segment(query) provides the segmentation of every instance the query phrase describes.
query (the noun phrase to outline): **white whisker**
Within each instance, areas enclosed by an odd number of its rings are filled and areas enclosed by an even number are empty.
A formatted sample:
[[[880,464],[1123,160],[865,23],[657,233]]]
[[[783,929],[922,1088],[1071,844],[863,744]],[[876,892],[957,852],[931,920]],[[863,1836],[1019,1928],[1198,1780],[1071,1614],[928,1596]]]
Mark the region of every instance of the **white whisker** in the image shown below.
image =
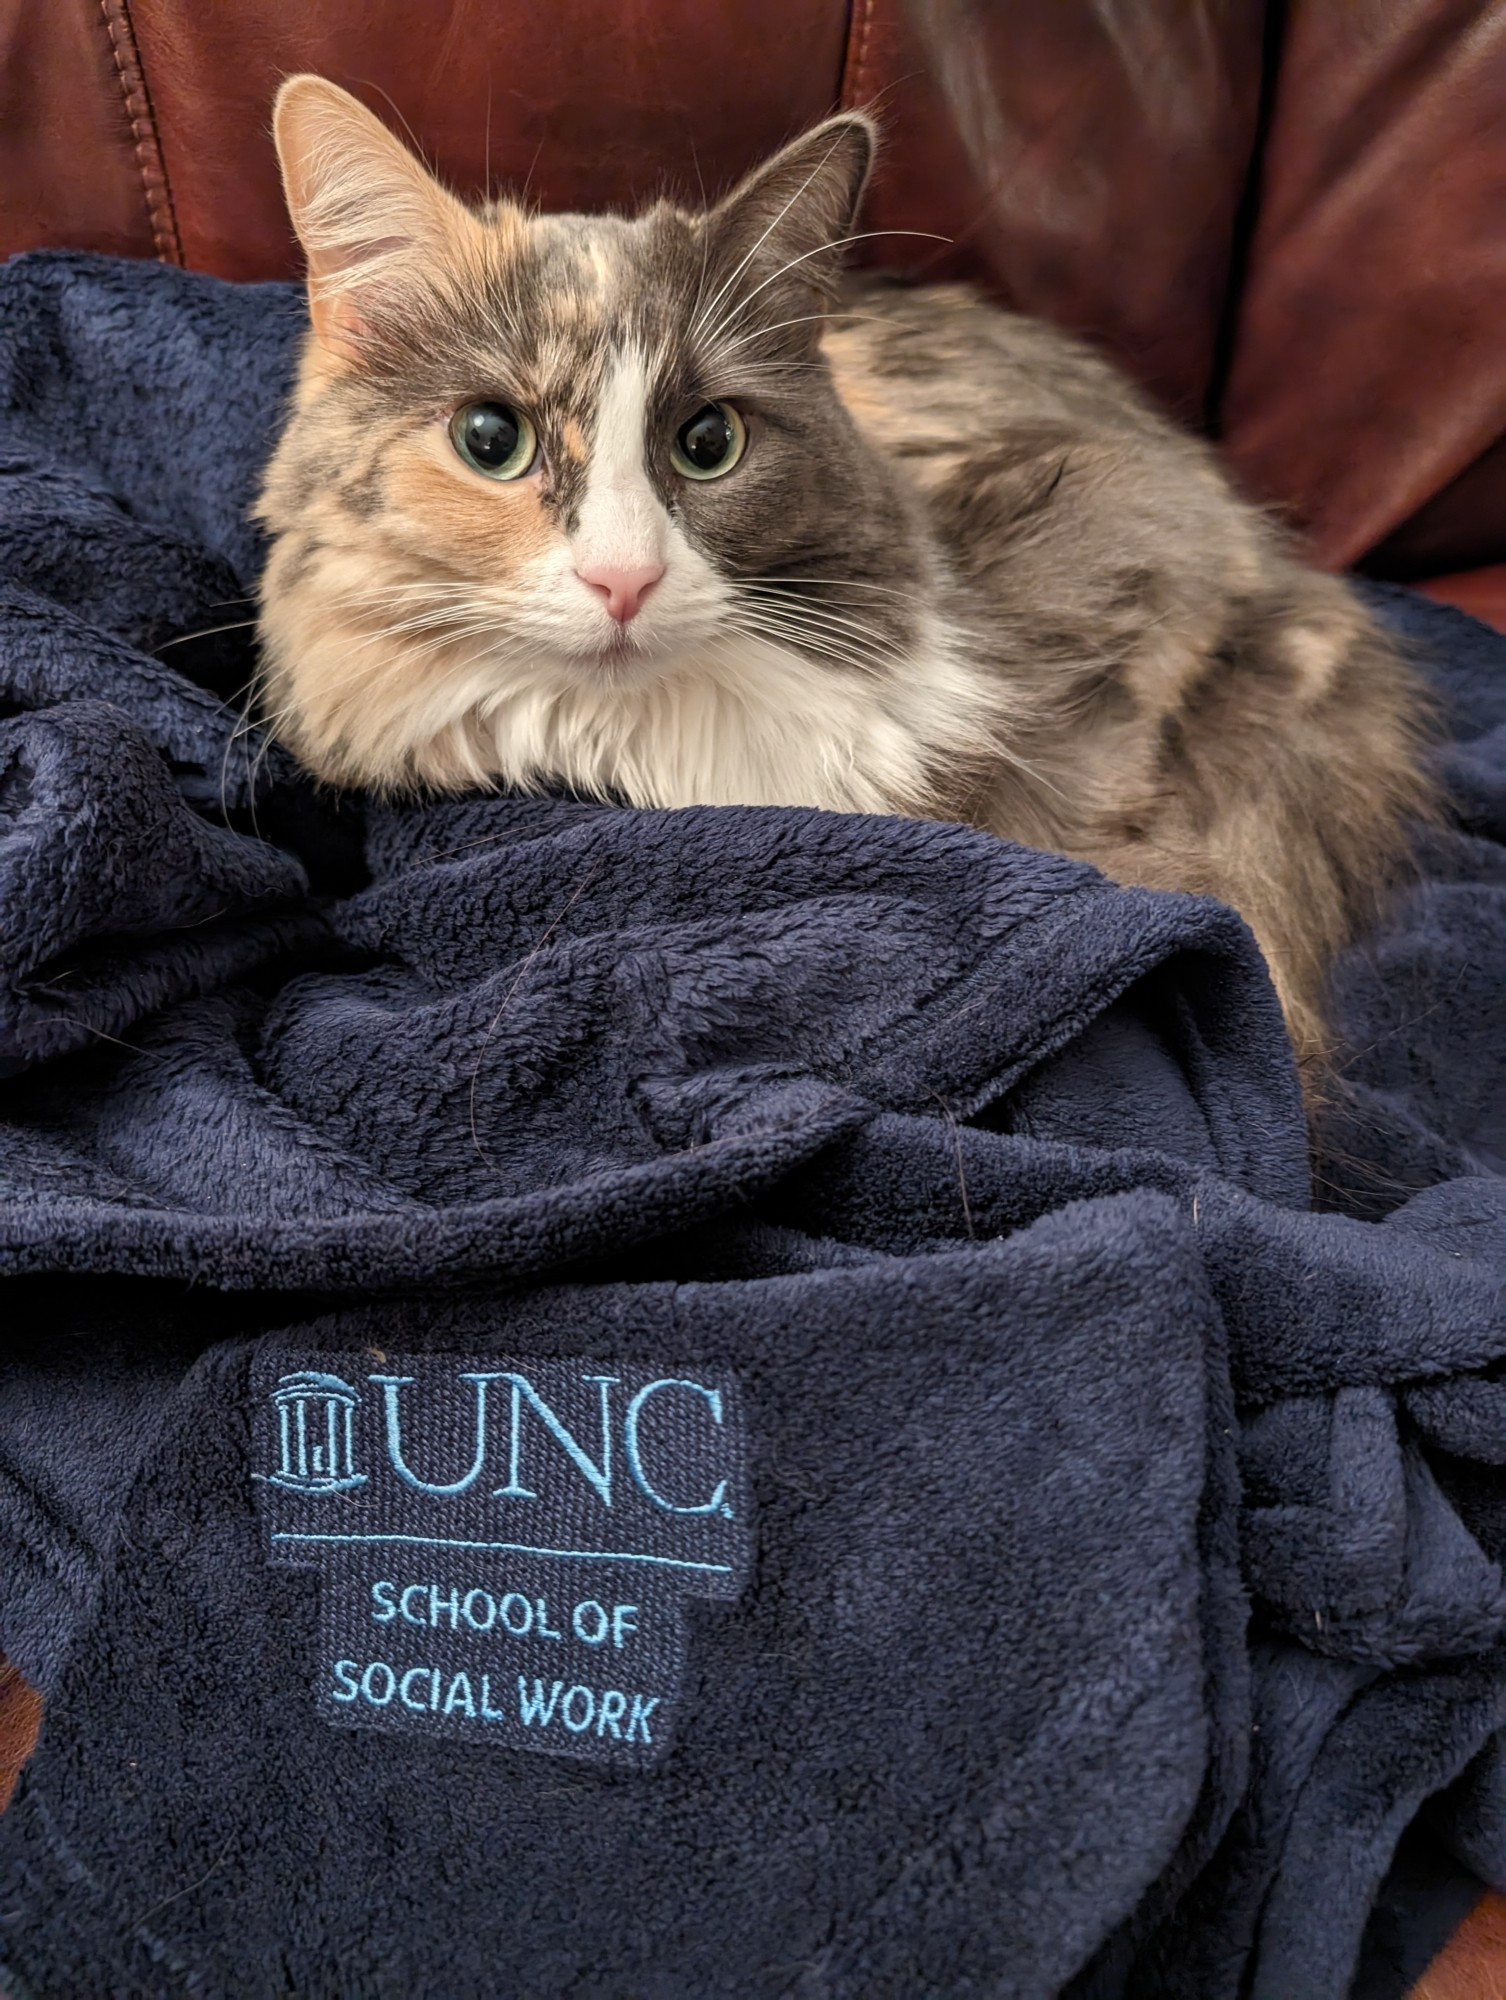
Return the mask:
[[[834,139],[831,146],[819,162],[814,166],[804,182],[796,189],[720,286],[707,306],[690,327],[690,339],[695,338],[706,315],[712,311],[788,213],[816,180],[836,153],[841,140]]]
[[[829,319],[834,316],[825,312],[818,312],[760,326],[734,340],[726,342],[715,350],[714,360],[721,361],[723,357],[752,342],[785,328]],[[878,319],[878,315],[862,315],[843,312],[840,316],[843,320]]]
[[[199,639],[239,630],[248,629],[257,623],[257,619],[249,619],[221,625],[201,631],[180,634],[162,642],[154,649],[152,657],[156,657],[170,648]]]
[[[791,651],[825,659],[869,672],[884,670],[890,664],[884,656],[841,640],[814,633],[802,633],[740,613],[731,620],[733,627],[749,636],[769,639]]]
[[[739,585],[772,585],[793,589],[803,588],[818,583],[821,587],[838,586],[865,589],[893,596],[907,602],[912,601],[914,593],[855,578],[823,575],[809,579],[785,575],[779,576],[750,575],[737,578]]]
[[[885,636],[862,619],[844,616],[840,613],[803,605],[771,603],[768,599],[749,597],[741,601],[779,622],[785,622],[812,630],[852,636],[867,641],[883,644]]]
[[[868,618],[862,615],[866,606],[847,606],[792,596],[778,596],[764,590],[754,589],[739,594],[743,601],[773,612],[777,615],[813,619],[844,624],[852,628],[867,631],[874,629]]]
[[[861,241],[880,236],[922,237],[947,243],[949,238],[925,231],[884,229],[861,232],[822,243],[792,258],[748,293],[720,318],[705,338],[710,345],[747,310],[754,299],[787,272],[812,258]]]

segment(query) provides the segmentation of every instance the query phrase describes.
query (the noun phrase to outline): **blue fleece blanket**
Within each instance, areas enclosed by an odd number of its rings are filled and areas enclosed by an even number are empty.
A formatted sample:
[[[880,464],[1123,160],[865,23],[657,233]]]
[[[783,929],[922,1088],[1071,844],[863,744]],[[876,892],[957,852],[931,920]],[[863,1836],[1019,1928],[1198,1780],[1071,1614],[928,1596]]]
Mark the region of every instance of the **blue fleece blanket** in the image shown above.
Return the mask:
[[[1399,591],[1376,596],[1437,683],[1454,821],[1429,839],[1387,926],[1339,968],[1336,1011],[1350,1054],[1310,1151],[1276,1004],[1247,931],[1215,904],[1113,888],[1088,869],[955,827],[776,810],[627,811],[573,800],[485,798],[397,807],[316,792],[244,716],[258,547],[245,518],[289,378],[300,300],[156,268],[47,254],[0,271],[0,1271],[0,1644],[48,1696],[42,1743],[0,1828],[0,1972],[10,1993],[280,1996],[1092,1995],[1319,2000],[1348,1991],[1393,1853],[1409,1828],[1506,1886],[1506,641]]]

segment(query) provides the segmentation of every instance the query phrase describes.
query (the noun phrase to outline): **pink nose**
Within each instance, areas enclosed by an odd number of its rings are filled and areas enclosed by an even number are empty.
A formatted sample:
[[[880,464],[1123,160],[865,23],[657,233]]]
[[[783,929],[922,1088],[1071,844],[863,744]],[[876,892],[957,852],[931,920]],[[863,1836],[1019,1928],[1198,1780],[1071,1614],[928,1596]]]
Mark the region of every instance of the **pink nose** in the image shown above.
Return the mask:
[[[662,564],[637,568],[620,568],[602,564],[580,569],[576,573],[582,581],[604,597],[610,616],[621,624],[627,624],[639,611],[643,600],[665,573]]]

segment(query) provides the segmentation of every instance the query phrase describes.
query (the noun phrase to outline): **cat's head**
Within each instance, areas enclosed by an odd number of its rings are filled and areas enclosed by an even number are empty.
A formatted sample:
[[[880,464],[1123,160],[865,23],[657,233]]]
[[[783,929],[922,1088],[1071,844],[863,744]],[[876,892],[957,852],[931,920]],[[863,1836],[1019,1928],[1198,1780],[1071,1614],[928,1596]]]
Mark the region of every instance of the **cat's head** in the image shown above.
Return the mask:
[[[259,505],[274,542],[261,600],[272,724],[315,771],[336,781],[385,786],[561,781],[647,801],[780,795],[779,748],[826,726],[811,705],[865,699],[911,645],[924,546],[893,477],[837,397],[819,342],[875,144],[864,116],[836,116],[790,146],[704,214],[660,203],[637,217],[530,214],[509,200],[472,210],[447,192],[379,120],[330,82],[298,76],[278,96],[274,126],[291,216],[307,257],[311,323],[296,400]],[[730,771],[741,751],[727,733],[757,707],[771,776]]]

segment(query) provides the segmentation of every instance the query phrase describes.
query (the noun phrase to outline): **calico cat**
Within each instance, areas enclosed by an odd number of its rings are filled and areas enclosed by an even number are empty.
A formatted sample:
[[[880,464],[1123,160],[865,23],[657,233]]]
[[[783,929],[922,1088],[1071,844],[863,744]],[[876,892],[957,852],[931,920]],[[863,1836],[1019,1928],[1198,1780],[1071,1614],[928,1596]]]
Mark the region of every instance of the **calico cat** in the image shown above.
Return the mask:
[[[1336,949],[1362,924],[1404,852],[1408,820],[1427,811],[1416,686],[1393,648],[1344,583],[1300,566],[1271,524],[1234,494],[1209,448],[1172,425],[1088,347],[951,285],[915,289],[841,272],[875,141],[866,117],[842,114],[794,142],[704,214],[660,203],[638,217],[532,215],[507,200],[472,210],[450,195],[374,116],[330,82],[304,75],[282,86],[274,126],[291,215],[307,256],[311,321],[295,401],[258,505],[272,545],[259,600],[268,722],[314,772],[335,783],[388,789],[563,785],[649,807],[742,801],[953,818],[1091,861],[1120,882],[1211,893],[1240,909],[1265,951],[1301,1058],[1321,1056],[1324,977]]]

